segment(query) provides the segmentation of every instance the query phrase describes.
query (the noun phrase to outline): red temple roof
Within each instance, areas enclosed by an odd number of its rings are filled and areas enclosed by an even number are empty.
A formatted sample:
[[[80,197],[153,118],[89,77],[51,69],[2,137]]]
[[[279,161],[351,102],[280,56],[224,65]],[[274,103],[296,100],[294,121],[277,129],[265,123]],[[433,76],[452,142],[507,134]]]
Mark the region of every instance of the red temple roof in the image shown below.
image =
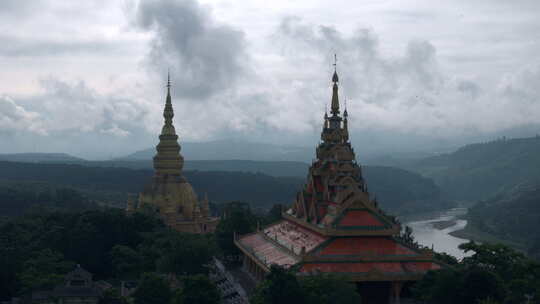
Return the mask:
[[[345,214],[341,219],[337,226],[348,227],[371,226],[378,227],[382,227],[386,226],[384,222],[375,215],[367,210],[347,210]]]
[[[345,237],[343,238],[337,238],[333,239],[325,246],[321,249],[318,250],[317,255],[346,255],[369,256],[393,256],[418,255],[418,253],[404,246],[392,239],[383,237]]]
[[[306,263],[301,267],[300,272],[306,272],[319,271],[327,273],[367,273],[377,271],[375,272],[388,273],[406,273],[417,272],[422,273],[428,270],[440,269],[440,266],[432,262],[355,262],[351,263]],[[414,264],[414,266],[408,265],[410,264]]]

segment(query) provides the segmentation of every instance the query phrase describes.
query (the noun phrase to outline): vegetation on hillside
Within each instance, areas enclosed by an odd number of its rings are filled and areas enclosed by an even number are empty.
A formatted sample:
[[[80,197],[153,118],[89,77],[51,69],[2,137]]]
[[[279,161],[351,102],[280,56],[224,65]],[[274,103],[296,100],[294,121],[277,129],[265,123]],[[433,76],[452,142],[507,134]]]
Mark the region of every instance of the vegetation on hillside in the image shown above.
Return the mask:
[[[490,142],[467,145],[452,153],[445,154],[416,161],[411,161],[404,165],[405,169],[412,170],[434,179],[442,190],[444,196],[453,199],[474,201],[482,199],[487,199],[498,193],[508,191],[521,183],[540,182],[540,136],[529,138],[505,139],[505,138]]]
[[[98,204],[93,200],[89,198],[79,191],[66,187],[55,187],[49,184],[43,183],[26,182],[10,183],[5,182],[0,184],[0,215],[5,217],[22,215],[26,213],[40,213],[46,211],[77,211],[94,209],[98,208]]]
[[[0,161],[0,184],[8,183],[12,186],[18,184],[40,183],[42,188],[74,188],[90,200],[105,205],[124,207],[129,193],[138,193],[151,181],[153,170],[139,170],[117,167],[91,167],[69,164],[21,163]],[[200,195],[207,193],[211,201],[218,203],[233,201],[249,201],[255,209],[267,210],[274,204],[282,204],[289,205],[305,181],[305,177],[275,177],[259,173],[211,171],[185,171],[184,174]],[[400,169],[387,167],[368,167],[363,169],[371,194],[377,197],[380,204],[386,211],[400,215],[415,212],[433,211],[449,208],[453,205],[440,197],[440,190],[432,181],[417,174]],[[0,196],[0,206],[13,204]],[[29,189],[33,196],[42,191]],[[35,200],[33,204],[39,204],[41,200]]]
[[[298,278],[295,274],[293,270],[286,270],[276,265],[272,265],[270,271],[262,282],[257,287],[254,294],[249,301],[254,304],[280,304],[285,303],[304,304],[329,304],[334,303],[347,304],[360,303],[360,295],[356,292],[356,288],[354,284],[349,283],[345,277],[323,274],[310,276],[305,278]]]
[[[378,166],[367,166],[362,168],[370,193],[376,197],[381,207],[389,213],[399,215],[405,215],[413,213],[435,211],[447,209],[451,208],[455,206],[454,202],[446,199],[442,198],[440,189],[431,179],[423,177],[416,173],[397,168]]]
[[[471,208],[470,208],[468,216],[471,225],[478,229],[503,239],[518,243],[524,244],[530,255],[540,259],[540,185],[535,185],[525,184],[516,187],[510,191],[498,195],[488,200],[481,201]]]
[[[19,296],[31,290],[52,287],[62,280],[64,274],[73,269],[73,265],[78,264],[93,274],[95,279],[119,280],[124,279],[138,279],[143,273],[172,273],[182,277],[204,273],[209,270],[205,266],[218,251],[212,236],[179,233],[166,227],[158,220],[152,216],[138,213],[128,216],[122,210],[106,209],[71,213],[54,213],[42,215],[36,214],[16,218],[0,225],[0,292],[0,300],[6,300],[14,296]]]
[[[137,170],[114,167],[88,167],[79,165],[59,164],[0,162],[0,183],[6,183],[8,180],[11,185],[21,182],[32,182],[47,183],[51,185],[59,185],[78,189],[94,200],[109,200],[109,204],[124,208],[128,193],[138,193],[150,182],[153,175],[153,170]],[[211,201],[218,202],[225,202],[237,200],[252,202],[259,207],[270,208],[273,204],[289,202],[301,185],[303,179],[297,178],[279,178],[257,173],[233,172],[214,172],[186,171],[183,173],[200,195],[207,193]],[[0,201],[2,205],[8,202]]]
[[[494,304],[499,303],[536,303],[540,297],[540,264],[504,245],[488,244],[478,244],[470,242],[459,246],[466,252],[473,252],[471,256],[465,258],[460,262],[454,261],[452,265],[441,270],[431,271],[426,274],[421,281],[417,282],[414,287],[414,293],[417,299],[424,303],[450,304],[459,303],[467,304],[490,303]],[[531,298],[534,302],[528,302]]]

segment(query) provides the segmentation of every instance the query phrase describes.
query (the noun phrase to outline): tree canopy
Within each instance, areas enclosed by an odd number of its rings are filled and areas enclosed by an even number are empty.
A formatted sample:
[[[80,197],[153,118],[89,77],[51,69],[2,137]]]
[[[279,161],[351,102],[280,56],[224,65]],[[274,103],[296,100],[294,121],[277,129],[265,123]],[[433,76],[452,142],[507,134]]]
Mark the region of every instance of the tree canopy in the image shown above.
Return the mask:
[[[178,275],[207,273],[209,269],[204,266],[209,263],[217,248],[212,236],[179,233],[163,225],[161,221],[149,215],[137,213],[127,216],[123,210],[107,209],[79,212],[28,215],[8,221],[0,226],[0,299],[4,300],[24,293],[31,289],[39,287],[53,287],[77,263],[93,274],[95,279],[136,279],[146,272],[155,272],[174,273]]]
[[[329,304],[333,303],[348,304],[360,303],[360,295],[357,293],[355,285],[347,281],[346,277],[324,274],[312,275],[298,278],[293,271],[284,269],[278,266],[273,265],[265,279],[260,283],[251,299],[251,303],[256,304],[276,304],[280,303],[303,304]]]
[[[428,272],[413,288],[416,298],[426,303],[439,303],[443,304],[458,303],[470,304],[483,303],[525,303],[526,297],[531,296],[536,299],[540,299],[540,264],[528,258],[524,255],[506,246],[498,244],[479,244],[470,242],[459,246],[460,248],[473,254],[453,266],[440,270]]]

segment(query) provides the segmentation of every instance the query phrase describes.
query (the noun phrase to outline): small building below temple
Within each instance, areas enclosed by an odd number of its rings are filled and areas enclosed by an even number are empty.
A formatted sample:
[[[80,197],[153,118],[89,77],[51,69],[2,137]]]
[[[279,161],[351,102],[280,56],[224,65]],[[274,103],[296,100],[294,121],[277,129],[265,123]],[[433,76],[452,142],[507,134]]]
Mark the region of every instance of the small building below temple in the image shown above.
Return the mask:
[[[77,265],[76,268],[65,276],[64,283],[49,291],[36,291],[32,292],[28,299],[23,299],[22,303],[41,304],[97,304],[102,294],[102,290],[92,279],[92,274]]]
[[[137,200],[129,199],[127,206],[128,212],[149,208],[159,214],[167,225],[181,232],[198,233],[207,233],[215,231],[219,218],[211,216],[208,199],[205,194],[204,199],[200,200],[192,186],[183,175],[182,171],[184,163],[184,158],[180,153],[181,147],[178,142],[178,137],[172,120],[174,116],[170,92],[170,79],[167,84],[167,94],[164,112],[164,124],[159,139],[159,143],[156,148],[157,152],[153,160],[155,172],[153,179],[139,195]]]
[[[335,71],[332,78],[333,86],[330,116],[325,112],[321,141],[316,150],[316,159],[309,168],[308,179],[303,189],[298,193],[294,202],[290,208],[282,213],[283,219],[256,232],[235,238],[235,244],[243,253],[243,266],[255,280],[262,280],[273,264],[288,268],[295,266],[298,270],[297,276],[307,276],[319,273],[329,273],[347,276],[350,281],[355,283],[364,303],[399,303],[403,287],[421,278],[428,271],[442,268],[440,264],[434,261],[431,250],[422,249],[401,239],[401,226],[394,218],[385,214],[378,206],[377,201],[371,198],[349,138],[347,108],[341,117],[338,93],[338,76]]]

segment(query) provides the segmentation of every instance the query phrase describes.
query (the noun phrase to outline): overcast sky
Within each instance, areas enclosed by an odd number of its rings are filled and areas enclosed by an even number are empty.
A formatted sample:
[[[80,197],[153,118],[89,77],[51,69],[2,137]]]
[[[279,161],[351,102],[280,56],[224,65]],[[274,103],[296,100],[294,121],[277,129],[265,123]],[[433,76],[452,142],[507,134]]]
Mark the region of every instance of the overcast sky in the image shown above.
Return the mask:
[[[522,136],[540,134],[540,0],[364,1],[248,1],[174,0],[117,1],[1,0],[0,5],[0,153],[23,152],[65,152],[89,158],[104,158],[121,155],[154,145],[161,126],[167,68],[171,73],[176,128],[182,141],[204,141],[232,138],[260,142],[314,146],[318,139],[325,107],[330,101],[333,54],[337,52],[342,106],[347,98],[353,142],[359,153],[407,151],[442,148],[503,135]]]

